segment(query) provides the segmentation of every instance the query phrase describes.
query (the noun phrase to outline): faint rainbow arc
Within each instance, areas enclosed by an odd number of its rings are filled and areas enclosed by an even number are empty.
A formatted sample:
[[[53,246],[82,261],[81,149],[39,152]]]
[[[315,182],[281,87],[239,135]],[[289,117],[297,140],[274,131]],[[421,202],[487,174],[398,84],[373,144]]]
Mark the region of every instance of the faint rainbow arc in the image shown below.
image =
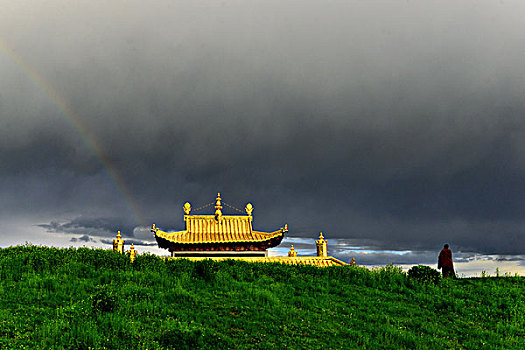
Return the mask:
[[[37,88],[41,90],[44,94],[57,108],[63,118],[80,137],[88,151],[95,156],[110,179],[118,193],[122,196],[124,204],[132,216],[137,225],[145,225],[140,209],[133,197],[132,193],[127,187],[118,170],[110,161],[95,137],[82,122],[75,112],[60,95],[56,89],[44,79],[44,77],[32,66],[11,48],[0,37],[0,49],[29,79]]]

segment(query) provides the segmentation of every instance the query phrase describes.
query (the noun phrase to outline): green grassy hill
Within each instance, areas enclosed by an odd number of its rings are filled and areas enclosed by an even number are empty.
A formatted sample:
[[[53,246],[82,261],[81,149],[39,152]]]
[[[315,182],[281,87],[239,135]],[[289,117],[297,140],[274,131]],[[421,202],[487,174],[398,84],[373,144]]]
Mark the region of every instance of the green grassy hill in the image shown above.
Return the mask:
[[[525,278],[518,277],[442,280],[436,285],[420,284],[410,279],[398,268],[390,266],[372,271],[361,267],[344,267],[322,268],[228,261],[217,263],[209,260],[194,262],[186,260],[166,261],[151,255],[138,256],[132,265],[127,257],[107,250],[82,248],[59,249],[29,245],[0,249],[0,349],[185,349],[196,348],[285,349],[347,349],[358,348],[381,349],[476,349],[487,348],[524,349],[525,339]]]

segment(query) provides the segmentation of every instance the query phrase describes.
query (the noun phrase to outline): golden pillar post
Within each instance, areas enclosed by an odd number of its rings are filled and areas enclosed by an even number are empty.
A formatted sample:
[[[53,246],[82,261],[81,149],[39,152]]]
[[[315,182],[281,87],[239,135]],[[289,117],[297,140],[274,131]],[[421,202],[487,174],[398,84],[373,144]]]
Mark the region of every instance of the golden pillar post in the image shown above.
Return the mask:
[[[322,233],[321,231],[319,238],[319,240],[316,240],[317,256],[320,257],[327,257],[327,243],[326,239],[325,241]]]
[[[116,238],[117,239],[113,239],[113,250],[119,252],[120,254],[124,254],[124,238],[123,240],[120,231],[118,231]]]
[[[133,261],[134,261],[137,254],[137,250],[135,250],[133,243],[132,243],[129,250],[127,250],[127,253],[129,253],[131,262],[133,263]]]
[[[293,245],[291,245],[291,248],[289,252],[288,251],[288,256],[291,257],[297,257],[297,252],[295,250]]]

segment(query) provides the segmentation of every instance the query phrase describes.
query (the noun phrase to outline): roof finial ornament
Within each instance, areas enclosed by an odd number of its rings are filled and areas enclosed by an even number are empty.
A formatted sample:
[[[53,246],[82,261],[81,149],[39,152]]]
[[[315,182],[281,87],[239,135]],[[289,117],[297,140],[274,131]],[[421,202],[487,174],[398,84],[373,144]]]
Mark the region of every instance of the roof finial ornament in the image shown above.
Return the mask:
[[[253,209],[254,209],[252,204],[250,203],[248,203],[245,208],[246,211],[248,216],[251,216],[252,214]]]
[[[220,193],[218,193],[217,196],[216,200],[216,204],[215,208],[216,210],[215,214],[215,218],[218,222],[221,219],[222,215],[221,209],[222,209]]]
[[[191,204],[188,202],[186,202],[183,207],[183,209],[186,215],[189,215],[191,210]]]
[[[157,228],[155,223],[153,223],[150,231],[154,233],[154,236],[158,230],[159,232],[159,229]]]

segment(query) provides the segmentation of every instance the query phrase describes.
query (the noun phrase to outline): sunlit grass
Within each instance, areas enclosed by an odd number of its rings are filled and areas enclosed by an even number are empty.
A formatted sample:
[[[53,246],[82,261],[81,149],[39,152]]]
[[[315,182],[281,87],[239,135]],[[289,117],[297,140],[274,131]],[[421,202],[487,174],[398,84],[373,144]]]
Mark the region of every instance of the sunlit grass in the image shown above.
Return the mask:
[[[525,341],[525,279],[521,277],[503,277],[450,280],[441,280],[437,285],[417,283],[396,267],[388,266],[371,271],[357,266],[323,268],[228,261],[217,263],[210,260],[194,262],[186,260],[166,261],[150,255],[139,256],[132,265],[127,257],[101,249],[60,249],[25,245],[0,250],[0,348],[13,349],[189,349],[193,348],[332,349],[366,348],[413,349],[445,348],[450,349],[504,348],[520,349]]]

